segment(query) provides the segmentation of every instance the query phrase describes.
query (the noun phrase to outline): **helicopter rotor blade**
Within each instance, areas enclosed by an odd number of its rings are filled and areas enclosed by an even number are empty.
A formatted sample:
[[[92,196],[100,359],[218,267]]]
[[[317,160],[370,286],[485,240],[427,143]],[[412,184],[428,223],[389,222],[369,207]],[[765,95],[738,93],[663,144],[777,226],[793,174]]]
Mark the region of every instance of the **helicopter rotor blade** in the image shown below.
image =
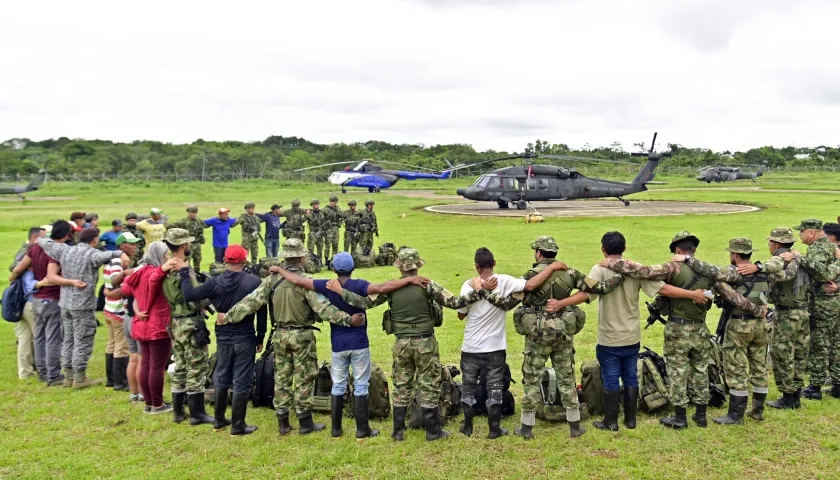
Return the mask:
[[[296,172],[325,167],[336,165],[349,164],[354,164],[358,162],[354,161],[345,161],[343,162],[339,162],[324,164],[313,166],[303,168],[294,170]]]
[[[587,163],[588,162],[601,162],[617,164],[638,165],[637,163],[620,161],[615,160],[603,159],[591,157],[582,157],[559,155],[537,155],[536,158],[544,158],[549,159],[564,160]]]
[[[459,165],[453,168],[448,169],[445,171],[453,171],[485,164],[515,159],[531,158],[531,156],[524,154],[518,154],[520,155],[515,155],[504,157],[487,160],[466,165]]]
[[[389,161],[376,161],[371,163],[376,163],[396,165],[406,167],[418,170],[423,170],[431,172],[436,172],[435,170],[424,167],[397,162]]]

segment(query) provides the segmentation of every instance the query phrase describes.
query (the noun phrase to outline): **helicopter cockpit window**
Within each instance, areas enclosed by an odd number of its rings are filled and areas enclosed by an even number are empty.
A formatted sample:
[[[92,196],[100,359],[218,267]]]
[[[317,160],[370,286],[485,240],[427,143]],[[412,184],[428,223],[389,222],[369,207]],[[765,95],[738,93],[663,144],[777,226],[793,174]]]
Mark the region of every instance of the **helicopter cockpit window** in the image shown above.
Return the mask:
[[[485,188],[492,189],[497,189],[501,187],[501,182],[500,177],[496,176],[493,176],[488,179],[487,185],[486,183]]]
[[[484,175],[486,176],[480,176],[476,181],[473,186],[478,187],[482,187],[486,186],[486,185],[489,180],[488,176]]]

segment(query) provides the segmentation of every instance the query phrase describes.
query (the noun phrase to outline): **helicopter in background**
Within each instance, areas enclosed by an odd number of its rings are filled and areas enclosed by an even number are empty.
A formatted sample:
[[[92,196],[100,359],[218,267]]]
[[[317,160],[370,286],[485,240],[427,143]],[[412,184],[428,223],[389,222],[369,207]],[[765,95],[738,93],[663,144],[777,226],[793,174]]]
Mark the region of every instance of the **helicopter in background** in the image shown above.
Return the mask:
[[[36,177],[32,179],[28,185],[24,186],[0,185],[0,195],[18,195],[22,200],[26,200],[23,194],[32,191],[38,190],[39,188],[45,181],[48,173],[46,169],[40,169]]]
[[[738,180],[749,179],[755,182],[757,178],[763,176],[763,173],[769,170],[768,162],[763,162],[756,172],[742,172],[739,165],[713,166],[708,166],[700,168],[700,173],[695,179],[699,181],[704,181],[708,183],[717,182],[717,183]]]
[[[386,169],[374,163],[372,159],[364,159],[352,168],[348,166],[343,170],[332,172],[328,178],[328,182],[333,185],[341,186],[342,193],[346,193],[346,187],[366,188],[372,193],[391,187],[400,180],[434,179],[443,180],[450,178],[452,172],[460,168],[465,168],[466,165],[453,166],[449,161],[445,160],[449,168],[438,173],[430,169],[395,162],[383,161],[378,163],[403,166],[416,170],[423,170],[423,172]],[[298,169],[293,171],[297,172],[337,165],[355,164],[354,160],[346,162],[337,162]]]
[[[672,153],[655,153],[654,149],[657,133],[654,133],[649,152],[631,153],[633,157],[646,157],[647,161],[633,180],[629,183],[621,182],[586,176],[572,168],[560,167],[552,165],[536,165],[531,163],[532,159],[564,160],[584,163],[601,162],[620,164],[639,165],[635,163],[584,157],[578,157],[561,155],[521,154],[477,163],[470,166],[512,159],[525,159],[525,164],[497,169],[482,175],[470,187],[458,189],[456,193],[464,198],[477,201],[496,202],[499,208],[504,209],[514,206],[520,210],[525,210],[529,202],[542,201],[614,197],[621,201],[625,206],[629,206],[629,201],[625,200],[624,196],[648,190],[645,184],[654,180],[654,171],[663,157],[668,157]]]

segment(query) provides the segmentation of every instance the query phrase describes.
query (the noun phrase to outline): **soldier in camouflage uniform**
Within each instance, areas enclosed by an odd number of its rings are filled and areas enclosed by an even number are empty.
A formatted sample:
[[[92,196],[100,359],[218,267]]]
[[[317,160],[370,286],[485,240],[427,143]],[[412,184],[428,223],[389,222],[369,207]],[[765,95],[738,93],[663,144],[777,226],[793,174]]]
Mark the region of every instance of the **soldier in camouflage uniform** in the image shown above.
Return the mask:
[[[326,220],[327,225],[325,241],[324,256],[324,264],[328,265],[334,255],[339,252],[339,232],[343,219],[343,213],[337,205],[338,197],[332,195],[329,199],[329,204],[323,212]]]
[[[180,220],[166,225],[166,229],[177,228],[186,230],[195,240],[190,246],[190,256],[193,266],[196,271],[200,271],[202,259],[202,246],[205,242],[204,229],[208,228],[205,222],[198,218],[198,206],[189,206],[186,210],[188,216]]]
[[[581,418],[574,371],[574,356],[573,333],[567,330],[561,315],[547,312],[545,308],[550,299],[561,300],[570,296],[573,289],[591,293],[607,294],[621,284],[622,277],[617,275],[605,282],[599,282],[574,269],[555,269],[555,258],[559,249],[555,240],[549,236],[540,236],[530,246],[533,251],[536,262],[522,277],[528,281],[549,269],[555,270],[540,286],[527,293],[516,293],[505,299],[500,299],[494,294],[488,295],[487,301],[499,308],[509,310],[521,302],[522,306],[516,313],[524,325],[543,325],[532,330],[517,326],[518,333],[525,335],[524,357],[522,367],[524,392],[522,405],[521,426],[513,432],[527,440],[534,439],[533,432],[538,406],[542,403],[541,382],[546,363],[550,359],[556,374],[561,400],[566,409],[566,417],[570,427],[570,436],[574,438],[586,432],[580,425]],[[560,262],[560,268],[567,268]]]
[[[325,424],[315,424],[312,419],[313,391],[318,370],[316,343],[313,323],[322,319],[344,326],[360,326],[364,321],[364,316],[359,314],[352,317],[331,305],[324,296],[282,280],[281,275],[273,274],[264,280],[257,289],[234,306],[217,324],[236,323],[256,312],[264,305],[268,304],[270,316],[275,329],[272,339],[275,357],[275,392],[274,403],[278,420],[280,435],[286,435],[292,430],[289,421],[289,411],[294,405],[300,424],[300,434],[306,434],[325,429]],[[301,262],[307,251],[299,239],[291,238],[284,242],[282,255],[286,261],[285,268],[304,278],[312,278],[304,273]]]
[[[764,319],[758,318],[739,309],[732,309],[729,314],[722,345],[724,370],[730,394],[729,410],[726,417],[714,418],[715,422],[721,424],[742,424],[747,405],[748,387],[753,387],[753,406],[749,416],[762,422],[764,406],[768,390],[766,363],[767,349],[770,326]],[[739,294],[743,295],[757,306],[764,307],[770,299],[771,284],[793,280],[798,270],[797,265],[786,264],[781,257],[773,257],[765,263],[750,261],[753,251],[751,239],[736,238],[729,241],[730,267],[720,267],[703,262],[695,258],[684,259],[678,255],[673,261],[684,261],[694,272],[717,281],[731,284]],[[741,275],[739,268],[756,269],[752,273]]]
[[[664,334],[664,356],[667,364],[670,381],[669,399],[675,406],[675,416],[660,419],[660,423],[668,428],[681,429],[687,428],[686,409],[690,399],[695,405],[696,411],[692,418],[701,428],[707,426],[706,409],[710,396],[709,389],[708,366],[710,362],[709,330],[706,324],[707,305],[699,305],[690,299],[667,298],[669,307],[668,320]],[[696,274],[684,264],[672,261],[660,265],[646,266],[624,259],[607,259],[598,263],[603,267],[609,268],[625,275],[635,278],[663,281],[668,284],[687,290],[712,288],[730,304],[760,318],[765,314],[764,310],[756,306],[725,283],[714,283],[711,279]],[[674,236],[669,247],[671,252],[689,258],[693,257],[700,240],[684,230]],[[690,389],[692,398],[687,397]]]
[[[320,209],[320,203],[317,199],[310,202],[311,209],[306,211],[305,220],[309,227],[309,235],[307,245],[309,251],[315,254],[320,260],[322,265],[325,265],[324,252],[324,242],[325,236],[328,226],[325,214]]]
[[[800,256],[800,266],[809,274],[811,282],[809,310],[810,316],[811,338],[808,365],[810,376],[810,385],[801,392],[806,399],[822,400],[821,388],[825,381],[829,370],[834,384],[840,384],[840,364],[829,365],[829,358],[832,347],[831,341],[840,318],[840,299],[837,292],[830,292],[830,284],[840,275],[840,262],[835,258],[836,246],[830,242],[822,230],[823,224],[820,219],[806,219],[793,229],[799,230],[800,239],[809,247],[805,256]],[[793,251],[781,255],[786,260],[791,260],[797,256]]]
[[[373,211],[375,202],[370,199],[365,202],[366,209],[362,213],[359,220],[360,246],[364,248],[373,249],[373,236],[379,237],[377,218],[375,212]]]
[[[827,393],[836,398],[840,398],[840,382],[837,381],[835,372],[840,368],[840,335],[840,297],[837,297],[835,305],[836,309],[834,330],[829,342],[831,349],[829,352],[829,373],[832,379],[832,387]],[[823,227],[823,231],[829,239],[837,248],[835,252],[835,258],[840,259],[840,224],[836,223],[826,223]],[[823,289],[826,293],[835,293],[840,292],[840,275],[823,287]],[[840,263],[835,263],[834,265],[840,269]]]
[[[200,323],[204,322],[203,311],[199,306],[185,300],[181,287],[181,278],[177,269],[172,269],[167,274],[162,286],[164,295],[169,303],[171,311],[171,324],[172,348],[175,361],[175,370],[172,375],[171,388],[173,399],[174,422],[179,423],[186,419],[184,407],[185,403],[190,407],[190,425],[212,424],[215,420],[205,412],[204,393],[209,373],[208,346],[196,344],[195,332]],[[166,232],[164,240],[171,252],[172,258],[179,259],[187,266],[191,246],[197,240],[184,228],[169,228]],[[193,271],[191,272],[193,285],[198,285]]]
[[[245,211],[237,220],[237,224],[241,225],[241,235],[242,239],[241,244],[244,248],[250,252],[251,263],[257,263],[259,256],[259,243],[262,239],[260,229],[260,223],[262,220],[254,213],[255,209],[255,203],[249,202],[244,205]]]
[[[141,239],[137,244],[137,249],[135,255],[133,255],[131,259],[130,268],[135,268],[138,264],[139,260],[143,257],[144,254],[145,240],[141,231],[137,229],[136,225],[138,221],[138,214],[131,212],[125,215],[126,222],[124,226],[125,230],[133,234],[135,237]]]
[[[353,254],[358,246],[360,237],[359,226],[362,213],[357,211],[357,204],[356,200],[350,200],[348,204],[349,209],[344,212],[343,216],[343,220],[345,228],[344,235],[344,251]]]
[[[394,427],[392,436],[395,441],[403,441],[405,437],[405,417],[415,389],[419,390],[427,442],[446,437],[449,433],[441,430],[441,426],[438,422],[438,406],[441,389],[441,366],[439,358],[438,343],[433,329],[442,323],[442,313],[439,306],[455,309],[463,308],[487,296],[479,278],[472,283],[473,291],[464,296],[455,296],[433,280],[425,286],[409,285],[392,292],[363,297],[347,290],[341,290],[342,298],[351,305],[364,309],[369,309],[388,301],[391,331],[394,335],[392,380],[394,385],[392,394]],[[405,248],[399,252],[395,265],[400,271],[402,277],[416,277],[418,271],[425,263],[414,248]],[[433,306],[430,300],[438,304]]]
[[[306,242],[306,236],[304,232],[305,212],[300,207],[300,201],[297,199],[293,199],[291,203],[292,208],[285,212],[285,226],[282,231],[283,236],[287,239],[294,238],[300,239],[302,244]]]

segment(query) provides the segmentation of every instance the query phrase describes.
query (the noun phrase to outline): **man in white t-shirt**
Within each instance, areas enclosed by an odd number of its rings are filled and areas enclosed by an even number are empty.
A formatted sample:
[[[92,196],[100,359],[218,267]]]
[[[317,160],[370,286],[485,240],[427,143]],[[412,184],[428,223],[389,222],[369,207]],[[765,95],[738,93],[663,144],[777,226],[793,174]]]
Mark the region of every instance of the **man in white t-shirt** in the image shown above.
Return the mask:
[[[487,406],[489,430],[488,438],[494,439],[507,434],[507,429],[500,427],[504,368],[506,364],[506,312],[494,306],[486,300],[479,300],[468,307],[458,310],[459,319],[467,318],[464,334],[461,359],[462,389],[462,405],[465,418],[459,431],[468,436],[472,436],[476,387],[481,370],[486,371]],[[494,274],[495,261],[492,252],[483,246],[477,250],[474,258],[476,270],[484,282],[484,288],[491,290],[499,297],[504,298],[518,292],[530,291],[538,287],[549,278],[555,270],[566,267],[558,261],[530,280],[518,278],[503,274]],[[467,280],[462,287],[460,295],[465,295],[474,290]]]

